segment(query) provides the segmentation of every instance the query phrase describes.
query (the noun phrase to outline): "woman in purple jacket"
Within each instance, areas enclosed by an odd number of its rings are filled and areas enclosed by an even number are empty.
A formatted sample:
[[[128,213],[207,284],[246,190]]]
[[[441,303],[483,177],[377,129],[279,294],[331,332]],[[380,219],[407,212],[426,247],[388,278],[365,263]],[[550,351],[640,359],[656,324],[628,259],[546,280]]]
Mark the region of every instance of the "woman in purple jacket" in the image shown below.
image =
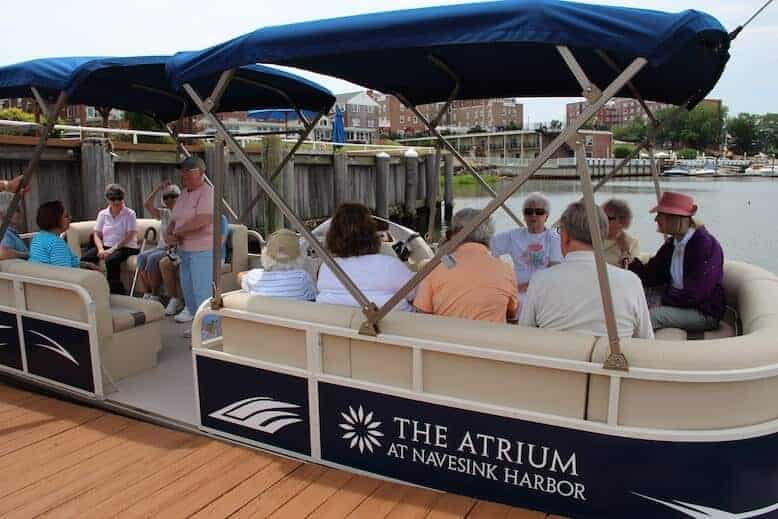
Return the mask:
[[[698,226],[692,218],[698,209],[692,197],[680,193],[664,192],[657,207],[650,210],[657,213],[656,220],[659,232],[670,236],[651,260],[646,265],[636,259],[628,267],[636,273],[647,287],[666,285],[660,306],[649,309],[654,330],[671,327],[683,329],[689,332],[702,332],[716,329],[724,313],[725,303],[723,285],[723,251],[718,241],[702,226]]]

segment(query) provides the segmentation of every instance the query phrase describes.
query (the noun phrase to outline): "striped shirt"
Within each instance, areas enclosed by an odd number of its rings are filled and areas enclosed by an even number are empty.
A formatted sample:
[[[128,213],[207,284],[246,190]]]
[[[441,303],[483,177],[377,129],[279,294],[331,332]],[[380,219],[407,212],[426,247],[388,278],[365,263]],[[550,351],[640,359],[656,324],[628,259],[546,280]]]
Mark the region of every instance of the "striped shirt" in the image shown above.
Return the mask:
[[[242,281],[242,288],[252,294],[301,300],[312,301],[316,298],[315,286],[311,277],[305,270],[288,270],[266,271],[259,269],[253,269],[246,274]]]
[[[29,261],[36,263],[40,263],[66,267],[80,267],[80,258],[74,254],[63,239],[56,235],[47,231],[40,231],[33,237],[30,248],[30,254]]]

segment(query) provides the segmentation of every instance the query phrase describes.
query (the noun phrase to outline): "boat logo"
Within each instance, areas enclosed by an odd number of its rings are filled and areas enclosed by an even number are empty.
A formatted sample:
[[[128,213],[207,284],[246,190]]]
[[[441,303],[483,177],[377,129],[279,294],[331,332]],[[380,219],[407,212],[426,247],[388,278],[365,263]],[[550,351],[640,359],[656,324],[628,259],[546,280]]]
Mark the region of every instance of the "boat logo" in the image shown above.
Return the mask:
[[[373,420],[374,416],[373,411],[365,413],[363,406],[359,406],[356,411],[353,407],[349,406],[348,412],[340,412],[344,422],[338,425],[344,432],[342,439],[349,441],[349,448],[358,448],[361,454],[367,449],[370,453],[374,452],[374,447],[381,447],[379,439],[385,435],[378,429],[382,422]]]
[[[741,519],[759,517],[763,516],[771,512],[778,510],[778,503],[762,508],[740,513],[732,513],[717,509],[684,502],[678,500],[668,501],[664,501],[635,492],[633,494],[645,499],[661,504],[696,519]]]
[[[223,421],[239,425],[269,434],[273,434],[290,425],[303,421],[299,414],[289,410],[301,408],[297,405],[274,400],[268,397],[253,397],[237,401],[209,414],[208,416]]]
[[[50,350],[65,358],[77,366],[79,366],[78,362],[71,353],[55,340],[39,332],[30,329],[30,333],[38,336],[49,342],[47,343],[49,344],[35,343],[34,346]]]
[[[0,325],[0,329],[12,329],[12,326],[4,325]],[[0,342],[0,346],[6,346],[9,344],[6,342]]]

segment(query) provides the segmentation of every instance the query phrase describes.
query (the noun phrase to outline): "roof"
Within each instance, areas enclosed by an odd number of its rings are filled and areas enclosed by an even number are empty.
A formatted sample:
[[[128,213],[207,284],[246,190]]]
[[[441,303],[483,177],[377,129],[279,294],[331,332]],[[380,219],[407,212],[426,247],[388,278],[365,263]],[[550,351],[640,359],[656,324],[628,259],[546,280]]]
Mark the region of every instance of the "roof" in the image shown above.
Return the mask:
[[[691,10],[676,13],[548,0],[507,0],[387,12],[264,28],[193,54],[175,63],[171,74],[176,84],[244,64],[260,62],[292,66],[347,80],[381,92],[401,94],[416,105],[446,100],[454,86],[450,77],[428,61],[431,55],[443,61],[464,81],[458,99],[501,97],[580,96],[581,88],[555,49],[556,45],[569,46],[593,82],[603,88],[617,76],[595,51],[605,51],[622,69],[639,56],[649,61],[633,82],[646,99],[675,104],[696,103],[714,87],[729,57],[729,35],[719,22],[708,14]],[[618,95],[632,97],[626,89]]]
[[[148,114],[167,122],[178,119],[184,107],[188,115],[201,113],[184,92],[172,88],[167,71],[168,62],[173,58],[166,56],[144,56],[140,57],[73,58],[49,58],[25,62],[0,68],[0,97],[13,97],[30,96],[30,86],[38,88],[45,97],[53,97],[63,90],[67,91],[69,103],[109,107]],[[334,97],[326,88],[287,72],[260,65],[241,66],[222,98],[219,107],[219,111],[240,111],[254,109],[288,108],[292,102],[300,108],[315,111],[327,111],[334,101]],[[192,84],[204,99],[209,95],[219,78],[219,74],[203,75]],[[278,89],[285,92],[289,99],[278,93]]]

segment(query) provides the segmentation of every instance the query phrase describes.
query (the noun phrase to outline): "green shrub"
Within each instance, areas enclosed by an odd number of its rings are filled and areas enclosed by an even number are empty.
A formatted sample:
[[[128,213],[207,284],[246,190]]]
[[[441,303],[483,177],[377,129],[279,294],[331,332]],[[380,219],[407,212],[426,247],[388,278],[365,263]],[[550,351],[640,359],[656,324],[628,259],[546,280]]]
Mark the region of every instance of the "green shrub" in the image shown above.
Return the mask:
[[[614,147],[613,154],[615,158],[620,159],[627,158],[633,150],[633,146],[627,145],[618,145]]]
[[[678,158],[684,160],[692,160],[697,158],[698,154],[696,150],[689,148],[683,148],[677,152]]]

